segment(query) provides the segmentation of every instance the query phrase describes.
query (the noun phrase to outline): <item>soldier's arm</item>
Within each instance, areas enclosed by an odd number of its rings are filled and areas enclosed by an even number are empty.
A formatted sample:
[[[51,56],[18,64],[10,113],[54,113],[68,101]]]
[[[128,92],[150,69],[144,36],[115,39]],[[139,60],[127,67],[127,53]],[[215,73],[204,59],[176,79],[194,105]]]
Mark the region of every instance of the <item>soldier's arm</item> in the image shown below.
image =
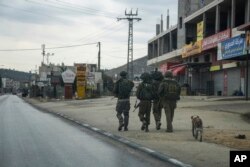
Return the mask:
[[[119,80],[114,84],[113,93],[116,98],[118,95],[118,90]]]
[[[142,84],[139,84],[136,91],[136,96],[139,100],[140,99],[141,85]]]
[[[164,91],[164,88],[163,83],[160,83],[158,90],[158,93],[159,97],[165,96],[163,95]]]

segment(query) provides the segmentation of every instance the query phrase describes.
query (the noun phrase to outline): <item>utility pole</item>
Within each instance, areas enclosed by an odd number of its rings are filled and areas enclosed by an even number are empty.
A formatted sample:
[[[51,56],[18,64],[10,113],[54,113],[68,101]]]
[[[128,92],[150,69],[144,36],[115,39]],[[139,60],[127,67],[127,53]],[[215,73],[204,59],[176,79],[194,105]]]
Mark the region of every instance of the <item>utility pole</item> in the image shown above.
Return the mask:
[[[44,64],[44,60],[45,52],[45,44],[42,44],[42,53],[43,59],[42,63]]]
[[[98,72],[100,72],[101,67],[99,66],[101,66],[100,62],[101,56],[101,42],[98,42],[99,51],[98,52]]]
[[[137,16],[138,14],[138,10],[137,8],[136,13],[132,13],[132,8],[128,14],[126,9],[125,12],[125,16],[128,16],[124,18],[117,18],[118,21],[123,20],[128,20],[129,22],[128,39],[128,47],[127,64],[127,68],[128,78],[132,79],[133,81],[133,22],[134,20],[139,21],[142,19],[134,16]]]

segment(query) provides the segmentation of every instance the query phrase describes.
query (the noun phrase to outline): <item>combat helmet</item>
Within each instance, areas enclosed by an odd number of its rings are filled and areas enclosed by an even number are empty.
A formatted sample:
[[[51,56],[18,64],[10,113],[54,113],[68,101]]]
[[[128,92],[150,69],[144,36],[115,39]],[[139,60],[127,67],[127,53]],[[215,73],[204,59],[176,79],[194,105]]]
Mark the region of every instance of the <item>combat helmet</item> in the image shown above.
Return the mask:
[[[149,81],[151,78],[150,74],[146,72],[145,72],[141,74],[140,79],[142,79],[144,81]]]
[[[165,72],[164,77],[169,78],[173,78],[173,73],[170,71],[166,71],[166,74]]]
[[[120,74],[121,77],[126,77],[127,76],[127,72],[125,71],[121,71]]]
[[[155,71],[151,73],[152,80],[153,79],[159,81],[161,81],[163,78],[163,74],[159,71]]]

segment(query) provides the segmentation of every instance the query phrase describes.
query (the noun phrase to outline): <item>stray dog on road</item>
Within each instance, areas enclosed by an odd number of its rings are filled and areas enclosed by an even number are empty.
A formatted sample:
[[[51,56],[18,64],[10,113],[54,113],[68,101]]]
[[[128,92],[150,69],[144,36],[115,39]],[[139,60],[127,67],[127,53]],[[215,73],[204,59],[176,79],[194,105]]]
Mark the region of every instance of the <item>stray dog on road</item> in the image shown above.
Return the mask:
[[[198,139],[201,143],[202,141],[203,125],[203,124],[202,120],[199,116],[195,115],[197,116],[191,116],[192,124],[192,133],[195,139]],[[198,138],[199,136],[199,140]]]

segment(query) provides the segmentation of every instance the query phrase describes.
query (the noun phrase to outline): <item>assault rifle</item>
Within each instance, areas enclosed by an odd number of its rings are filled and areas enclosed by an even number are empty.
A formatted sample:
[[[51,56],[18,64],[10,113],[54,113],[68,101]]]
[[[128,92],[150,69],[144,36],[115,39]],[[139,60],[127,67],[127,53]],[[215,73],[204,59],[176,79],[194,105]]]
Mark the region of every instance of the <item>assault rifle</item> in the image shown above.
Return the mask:
[[[137,102],[137,98],[135,103],[133,112],[135,112],[135,111],[140,105],[140,101],[138,104]]]

